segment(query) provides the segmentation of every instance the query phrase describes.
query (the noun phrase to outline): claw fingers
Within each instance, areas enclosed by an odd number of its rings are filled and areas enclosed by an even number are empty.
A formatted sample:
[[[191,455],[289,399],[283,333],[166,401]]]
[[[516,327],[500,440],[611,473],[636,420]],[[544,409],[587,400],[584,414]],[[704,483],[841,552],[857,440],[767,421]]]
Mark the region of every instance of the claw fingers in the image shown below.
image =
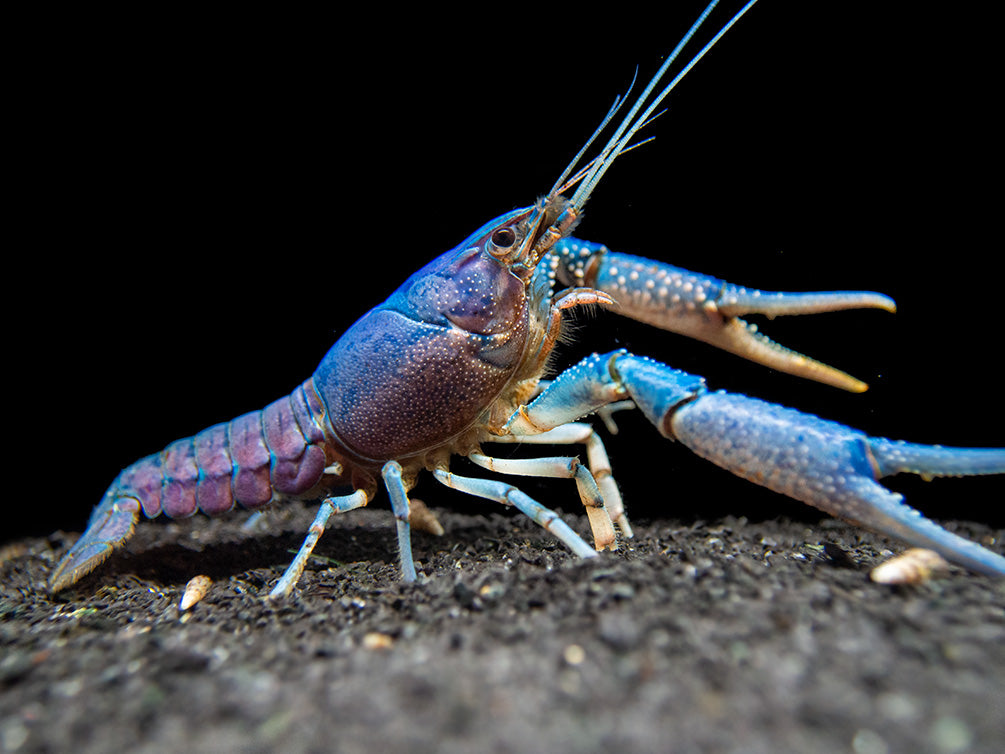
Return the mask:
[[[790,409],[739,395],[718,392],[702,396],[678,409],[665,424],[673,436],[699,455],[744,478],[811,505],[830,514],[896,538],[909,544],[934,550],[950,560],[982,574],[1005,576],[1005,558],[947,531],[906,505],[901,495],[890,492],[875,481],[881,476],[908,470],[927,475],[949,475],[1005,473],[1005,449],[952,449],[892,442],[868,436],[853,429]]]
[[[701,330],[690,333],[694,337],[722,349],[747,359],[788,374],[812,380],[855,393],[860,393],[868,390],[868,384],[840,370],[800,353],[784,347],[758,332],[756,327],[737,317],[714,322],[710,320]]]
[[[842,371],[782,346],[757,332],[756,327],[737,318],[741,315],[755,313],[772,318],[776,316],[819,313],[860,308],[878,308],[895,313],[896,306],[893,300],[879,293],[846,291],[802,293],[764,292],[725,284],[716,304],[716,310],[724,319],[717,330],[710,326],[703,340],[723,349],[778,370],[852,392],[859,393],[868,389],[868,385]]]
[[[828,511],[837,516],[915,546],[933,550],[949,560],[976,572],[991,576],[1005,576],[1005,558],[990,551],[976,543],[952,533],[926,518],[918,511],[903,502],[903,496],[889,491],[873,480],[858,477],[850,481],[849,490],[855,495]],[[816,505],[822,509],[827,510],[824,506]]]
[[[912,473],[924,477],[947,476],[961,476],[1005,473],[1005,449],[995,448],[957,448],[914,444],[901,441],[892,441],[881,438],[870,438],[869,445],[876,467],[877,479],[900,473]]]
[[[876,308],[894,312],[896,307],[892,299],[879,293],[854,291],[792,293],[763,291],[741,287],[716,278],[645,258],[610,251],[602,245],[575,239],[567,239],[557,245],[559,275],[566,283],[591,286],[614,295],[618,302],[618,313],[645,323],[697,339],[777,370],[853,392],[862,392],[868,387],[865,383],[837,369],[779,345],[757,332],[757,328],[739,318],[746,314],[760,314],[769,317],[826,312],[863,308]]]
[[[800,293],[782,292],[768,292],[741,287],[726,283],[723,287],[717,302],[718,311],[724,316],[731,317],[754,313],[762,314],[770,318],[777,316],[811,314],[863,308],[877,308],[896,313],[896,303],[889,297],[878,293],[863,291],[837,291]]]

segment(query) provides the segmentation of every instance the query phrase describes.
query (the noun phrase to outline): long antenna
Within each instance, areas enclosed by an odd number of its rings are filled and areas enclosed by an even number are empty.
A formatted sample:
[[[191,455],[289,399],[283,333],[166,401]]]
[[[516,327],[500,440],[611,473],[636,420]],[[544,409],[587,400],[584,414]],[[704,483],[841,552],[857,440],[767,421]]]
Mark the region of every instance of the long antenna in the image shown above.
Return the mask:
[[[594,162],[592,167],[571,199],[571,204],[579,210],[586,203],[600,179],[618,156],[625,152],[631,139],[637,131],[649,122],[655,110],[690,70],[758,0],[751,0],[726,23],[722,28],[687,64],[639,116],[638,112],[683,48],[696,32],[718,3],[718,0],[712,0],[678,44],[642,93]],[[613,107],[603,125],[608,122],[613,114]],[[571,171],[572,165],[562,175],[566,175]]]

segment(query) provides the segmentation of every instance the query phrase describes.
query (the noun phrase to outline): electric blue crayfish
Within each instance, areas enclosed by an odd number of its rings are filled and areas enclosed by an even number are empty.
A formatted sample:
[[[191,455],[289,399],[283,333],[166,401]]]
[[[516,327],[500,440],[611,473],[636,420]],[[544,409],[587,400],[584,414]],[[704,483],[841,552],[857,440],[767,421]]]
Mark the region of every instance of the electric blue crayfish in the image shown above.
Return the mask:
[[[1005,473],[1005,449],[946,448],[877,439],[848,427],[740,394],[708,391],[702,378],[623,350],[588,357],[549,381],[544,379],[568,309],[599,305],[636,320],[703,341],[768,367],[858,393],[867,386],[845,373],[773,343],[741,318],[750,314],[774,316],[866,308],[895,310],[891,298],[872,292],[782,293],[750,289],[659,262],[621,253],[571,235],[594,188],[680,80],[752,5],[750,1],[658,92],[669,67],[715,6],[711,3],[636,99],[619,98],[595,133],[542,200],[491,220],[454,248],[415,272],[383,303],[366,313],[337,340],[311,377],[289,395],[263,408],[174,443],[122,470],[92,514],[86,531],[50,576],[52,591],[67,588],[95,568],[131,535],[139,516],[221,514],[237,505],[254,510],[284,499],[322,499],[321,507],[297,556],[269,594],[276,599],[290,594],[330,516],[367,505],[384,485],[396,519],[401,572],[405,581],[417,578],[411,553],[409,492],[424,470],[445,486],[519,508],[580,557],[591,557],[633,534],[601,439],[581,417],[635,406],[666,436],[734,474],[901,541],[937,551],[947,559],[982,574],[1005,576],[1005,558],[926,520],[876,480],[902,471],[928,476]],[[505,475],[574,478],[595,540],[589,545],[559,516],[511,484],[456,474],[449,467],[453,454]],[[482,445],[507,442],[586,445],[587,464],[574,457],[503,459],[484,454]],[[628,110],[593,157],[584,158],[592,144],[610,129],[622,107]]]

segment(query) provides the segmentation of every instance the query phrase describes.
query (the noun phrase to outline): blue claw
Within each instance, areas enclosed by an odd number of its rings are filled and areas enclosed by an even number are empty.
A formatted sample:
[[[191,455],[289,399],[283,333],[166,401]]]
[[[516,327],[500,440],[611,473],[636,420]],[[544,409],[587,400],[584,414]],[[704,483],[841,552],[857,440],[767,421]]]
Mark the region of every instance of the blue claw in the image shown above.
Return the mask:
[[[777,370],[854,392],[862,392],[868,387],[865,383],[841,371],[775,343],[741,318],[748,314],[760,314],[769,317],[810,314],[872,307],[892,312],[896,310],[895,302],[886,295],[868,291],[784,292],[764,291],[732,284],[718,278],[680,268],[654,260],[611,251],[605,245],[568,237],[555,245],[554,255],[558,278],[566,285],[587,285],[610,294],[618,301],[617,314],[712,344],[716,347]]]
[[[1005,473],[1005,449],[944,448],[893,442],[868,436],[851,428],[773,404],[740,395],[718,392],[704,395],[678,408],[666,422],[673,436],[697,454],[742,477],[809,504],[835,516],[872,529],[913,545],[934,550],[950,560],[982,574],[1005,576],[1005,558],[940,527],[903,502],[903,497],[884,488],[877,479],[903,471],[932,476]]]
[[[958,476],[999,474],[1005,472],[1005,449],[991,448],[959,448],[923,445],[877,438],[869,438],[870,446],[880,478],[900,473],[911,473],[923,476]]]
[[[665,437],[680,441],[698,455],[739,476],[837,516],[916,546],[935,550],[949,560],[983,574],[1005,576],[1005,558],[941,528],[904,503],[902,496],[885,489],[877,480],[896,473],[909,472],[926,476],[950,476],[1005,473],[1005,449],[942,448],[873,438],[857,430],[791,409],[737,394],[707,391],[703,379],[652,360],[618,350],[604,356],[590,356],[555,379],[534,401],[513,415],[506,427],[513,434],[532,434],[576,419],[613,402],[630,398]]]

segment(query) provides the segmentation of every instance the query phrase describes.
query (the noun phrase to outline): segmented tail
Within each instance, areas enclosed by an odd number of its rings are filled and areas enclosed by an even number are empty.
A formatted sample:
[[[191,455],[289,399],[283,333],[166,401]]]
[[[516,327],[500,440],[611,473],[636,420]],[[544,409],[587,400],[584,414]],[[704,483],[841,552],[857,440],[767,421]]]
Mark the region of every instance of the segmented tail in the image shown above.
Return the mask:
[[[174,518],[190,516],[199,510],[211,516],[223,513],[238,505],[251,509],[262,507],[279,495],[302,495],[319,482],[328,463],[324,430],[324,410],[309,379],[291,394],[262,409],[211,427],[194,436],[176,441],[160,452],[140,460],[123,471],[109,489],[117,497],[132,497],[139,501],[146,516],[154,517],[162,513]]]

